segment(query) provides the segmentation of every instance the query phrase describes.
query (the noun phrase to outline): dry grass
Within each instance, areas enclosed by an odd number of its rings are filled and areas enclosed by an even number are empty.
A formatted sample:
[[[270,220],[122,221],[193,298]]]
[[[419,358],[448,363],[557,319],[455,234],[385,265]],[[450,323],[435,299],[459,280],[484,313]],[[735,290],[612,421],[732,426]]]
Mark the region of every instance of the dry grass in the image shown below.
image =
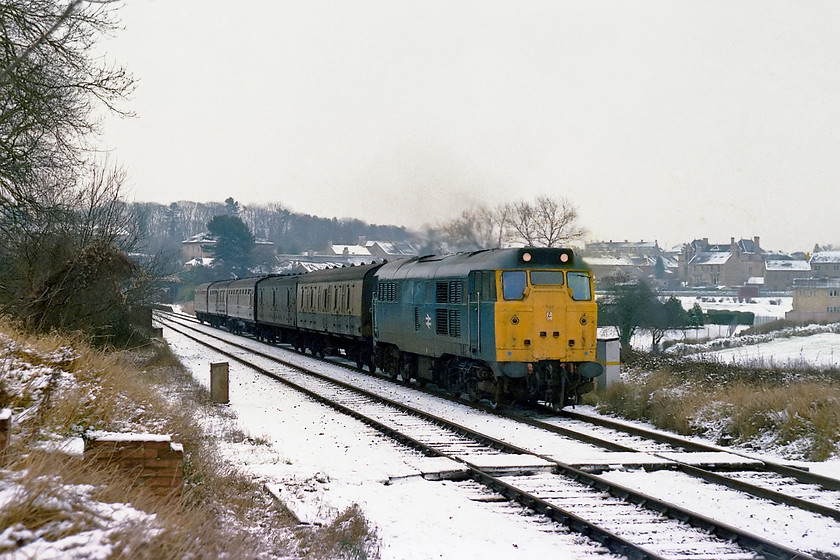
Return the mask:
[[[330,527],[310,533],[301,541],[293,517],[279,510],[260,484],[221,461],[216,450],[217,437],[241,441],[246,435],[233,431],[209,436],[197,422],[195,413],[202,410],[217,416],[229,414],[228,409],[209,402],[209,394],[193,380],[165,345],[157,343],[130,352],[108,353],[90,348],[80,341],[57,337],[29,337],[2,324],[0,330],[16,342],[0,339],[0,408],[12,408],[15,415],[13,436],[0,469],[0,484],[14,487],[14,497],[0,510],[0,534],[7,534],[6,544],[19,537],[21,544],[34,539],[53,540],[98,529],[105,530],[112,558],[152,559],[297,557],[323,551],[323,558],[369,558],[375,537],[358,509],[349,510]],[[41,451],[49,442],[82,434],[91,429],[118,432],[143,432],[168,434],[185,448],[184,489],[181,505],[160,499],[133,485],[131,481],[60,453]],[[116,522],[91,504],[128,504],[138,513],[130,519]],[[0,555],[11,551],[3,549],[0,537]],[[33,366],[22,371],[23,363]]]
[[[370,525],[357,505],[353,505],[343,512],[329,525],[317,532],[304,535],[302,541],[306,550],[306,557],[315,559],[334,560],[365,560],[378,557],[378,545],[375,532]]]
[[[630,356],[624,381],[593,397],[589,400],[602,411],[633,419],[645,420],[659,427],[683,434],[703,435],[723,444],[735,444],[766,450],[771,448],[791,458],[818,461],[840,455],[840,376],[835,372],[826,371],[794,372],[778,369],[744,368],[725,364],[680,362],[654,356],[634,354]]]

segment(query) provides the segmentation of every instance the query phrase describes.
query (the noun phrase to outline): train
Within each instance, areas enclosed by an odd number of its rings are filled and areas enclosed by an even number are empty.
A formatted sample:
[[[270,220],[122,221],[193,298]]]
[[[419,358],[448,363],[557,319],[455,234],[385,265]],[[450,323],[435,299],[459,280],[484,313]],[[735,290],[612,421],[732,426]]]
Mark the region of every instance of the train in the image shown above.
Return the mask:
[[[320,356],[340,355],[372,373],[379,369],[394,379],[422,384],[431,383],[455,395],[497,404],[542,402],[555,409],[580,403],[582,395],[594,388],[594,380],[605,370],[597,360],[597,312],[591,271],[572,249],[525,247],[481,250],[467,253],[422,256],[295,274],[272,275],[204,283],[195,288],[195,316],[202,322],[269,342],[290,344],[298,351]]]

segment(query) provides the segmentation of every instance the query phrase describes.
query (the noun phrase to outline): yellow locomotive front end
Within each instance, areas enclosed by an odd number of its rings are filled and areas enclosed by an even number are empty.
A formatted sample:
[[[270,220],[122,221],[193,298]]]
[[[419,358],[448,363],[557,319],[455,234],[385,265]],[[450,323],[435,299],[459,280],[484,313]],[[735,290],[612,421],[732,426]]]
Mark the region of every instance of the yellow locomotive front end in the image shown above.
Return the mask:
[[[498,298],[496,303],[495,326],[496,366],[509,380],[508,390],[521,398],[533,400],[535,394],[559,407],[579,402],[581,395],[592,388],[592,380],[604,370],[596,360],[597,338],[597,305],[594,297],[591,274],[586,270],[577,270],[566,268],[528,267],[527,260],[520,269],[497,271]]]
[[[595,360],[597,331],[596,322],[597,306],[592,295],[591,276],[587,271],[519,270],[499,272],[500,293],[504,296],[497,303],[496,326],[497,358],[499,362],[535,363],[544,360],[554,360],[564,362],[589,362]]]

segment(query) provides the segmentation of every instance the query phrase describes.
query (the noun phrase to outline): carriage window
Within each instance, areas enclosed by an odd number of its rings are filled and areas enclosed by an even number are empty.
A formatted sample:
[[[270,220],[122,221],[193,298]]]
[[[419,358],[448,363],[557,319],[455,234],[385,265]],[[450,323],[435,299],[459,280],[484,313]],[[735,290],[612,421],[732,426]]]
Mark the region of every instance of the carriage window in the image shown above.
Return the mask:
[[[568,282],[572,292],[572,299],[578,301],[588,301],[592,299],[590,279],[589,273],[583,272],[568,272]]]
[[[523,300],[525,288],[527,287],[527,279],[525,271],[506,271],[502,273],[502,280],[503,300]]]
[[[557,285],[562,286],[564,283],[564,273],[561,271],[539,270],[531,270],[530,277],[532,285]]]

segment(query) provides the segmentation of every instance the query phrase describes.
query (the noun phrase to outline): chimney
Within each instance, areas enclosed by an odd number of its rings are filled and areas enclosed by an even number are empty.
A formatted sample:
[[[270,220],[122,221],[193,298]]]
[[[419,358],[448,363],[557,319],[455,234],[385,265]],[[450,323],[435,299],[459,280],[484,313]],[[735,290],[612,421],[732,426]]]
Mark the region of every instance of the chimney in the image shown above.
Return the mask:
[[[756,245],[756,249],[759,249],[760,247],[760,237],[758,236],[754,236],[754,244]]]
[[[366,236],[359,236],[358,241],[358,245],[361,246],[365,246],[366,244]]]

